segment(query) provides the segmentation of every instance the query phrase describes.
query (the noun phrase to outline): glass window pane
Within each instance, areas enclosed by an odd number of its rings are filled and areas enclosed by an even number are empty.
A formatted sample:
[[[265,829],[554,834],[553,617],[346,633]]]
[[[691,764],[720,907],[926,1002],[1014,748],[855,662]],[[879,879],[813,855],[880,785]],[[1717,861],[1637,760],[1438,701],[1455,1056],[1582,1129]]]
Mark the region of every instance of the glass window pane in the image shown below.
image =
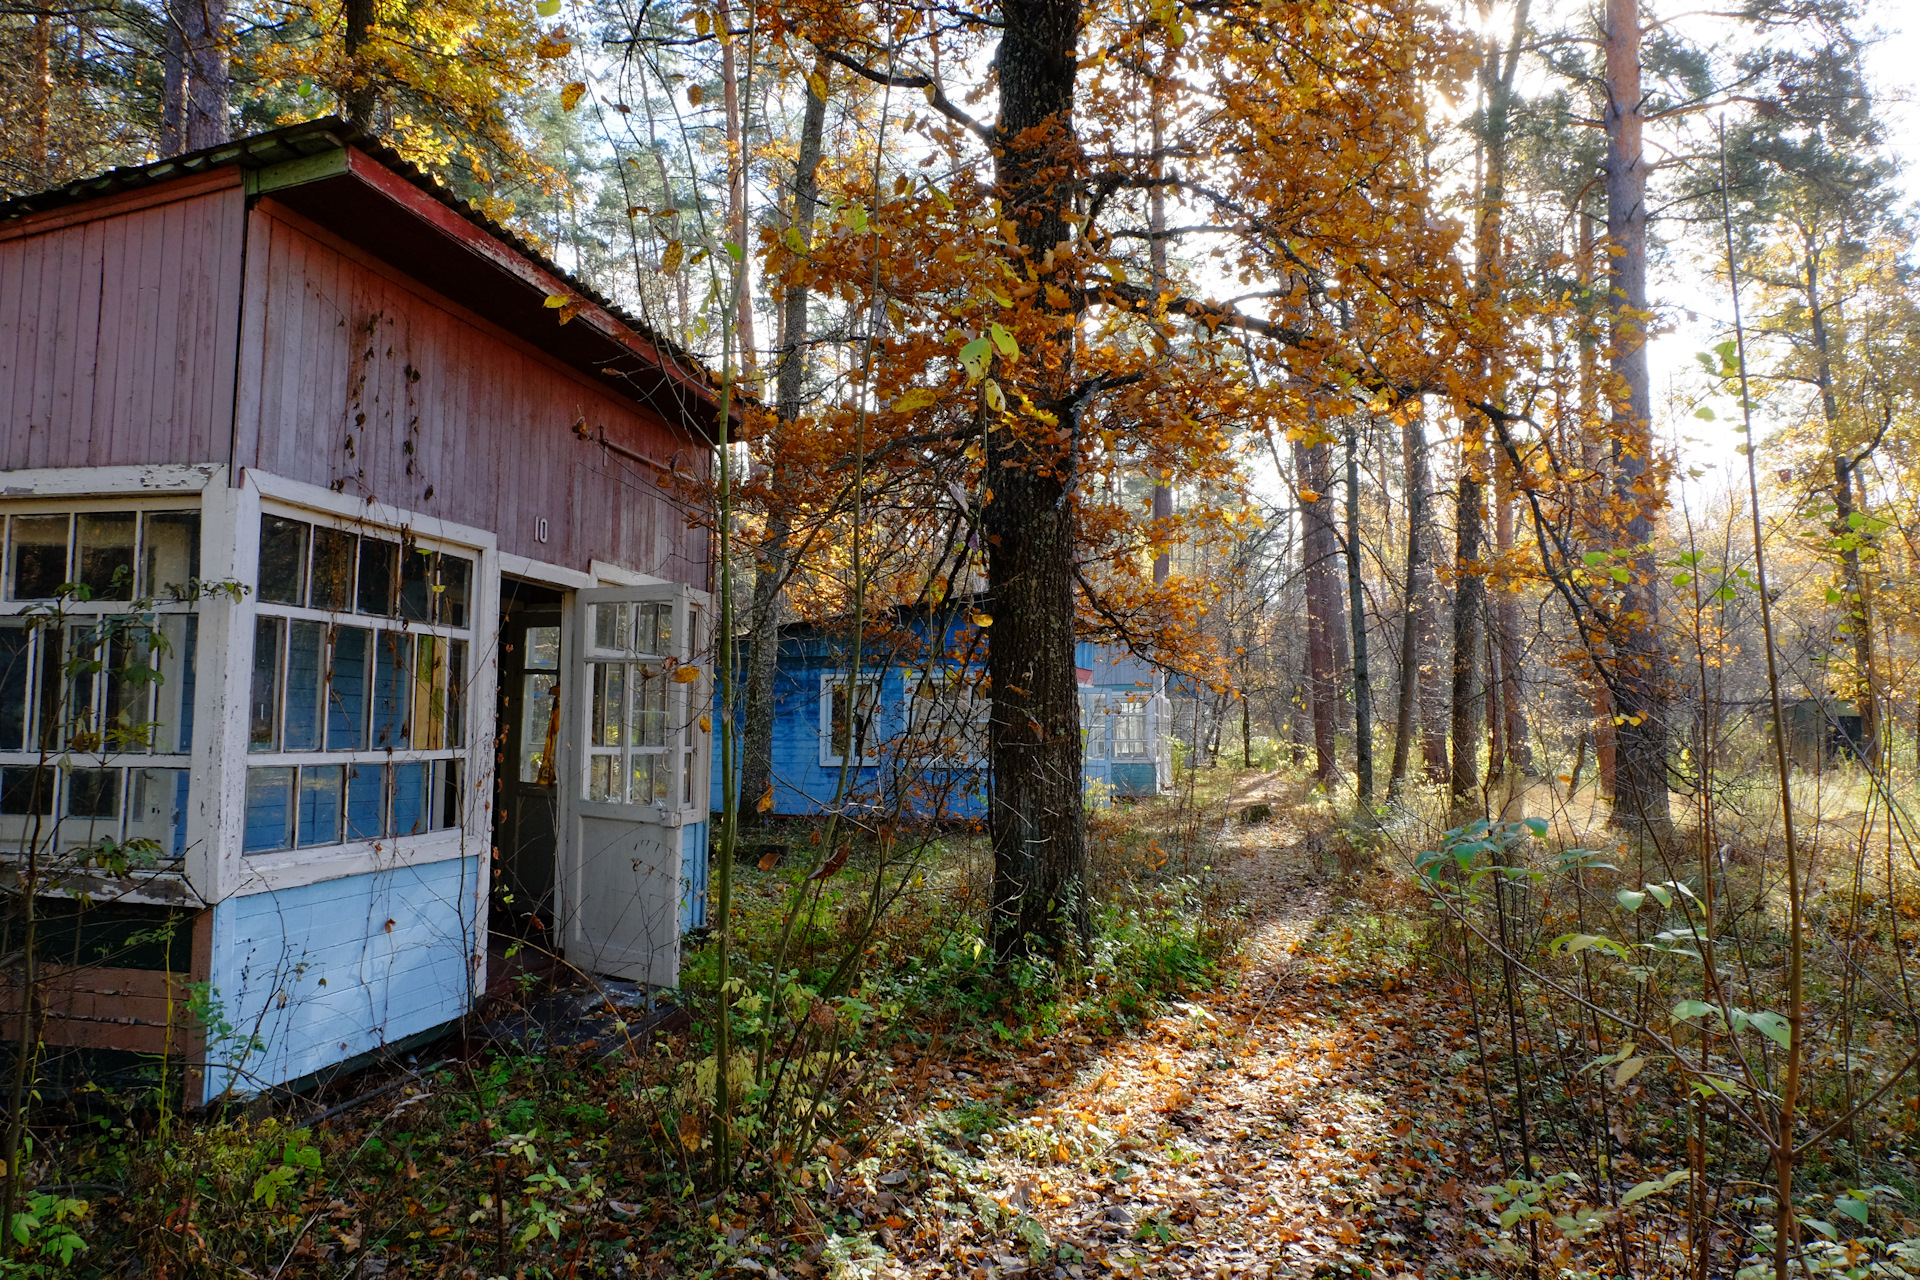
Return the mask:
[[[153,733],[152,714],[154,685],[151,676],[154,657],[148,636],[139,637],[140,643],[123,633],[111,639],[105,670],[104,750],[145,752],[152,749]]]
[[[435,636],[422,635],[415,638],[414,687],[413,691],[414,717],[411,744],[416,750],[440,750],[446,747],[447,693],[447,642]]]
[[[625,702],[626,664],[616,663],[590,663],[592,671],[592,742],[599,746],[618,746],[622,744],[622,731],[625,720]]]
[[[8,593],[10,599],[18,601],[54,598],[68,578],[67,564],[69,517],[65,515],[14,517],[11,521],[11,540],[9,552]]]
[[[283,731],[283,749],[289,751],[319,750],[322,742],[322,713],[325,678],[324,666],[326,625],[318,622],[293,621],[289,628],[286,675],[287,683]]]
[[[461,762],[457,760],[434,761],[433,789],[434,799],[432,825],[435,830],[454,829],[461,825]]]
[[[39,633],[37,663],[38,703],[36,736],[42,749],[57,750],[62,748],[68,717],[61,700],[62,676],[64,664],[66,632],[58,628],[43,628]]]
[[[191,750],[196,673],[198,617],[192,614],[167,614],[160,617],[159,630],[165,644],[153,658],[160,680],[156,697],[154,750],[165,753],[185,753]]]
[[[667,756],[658,754],[636,754],[631,759],[631,777],[630,802],[638,804],[664,799],[668,782]]]
[[[624,800],[624,795],[615,793],[615,788],[624,782],[619,773],[619,756],[601,754],[591,757],[588,796],[590,801],[617,802]]]
[[[312,561],[311,607],[338,612],[351,611],[353,607],[358,537],[351,532],[325,527],[315,527]]]
[[[122,771],[117,769],[93,769],[75,768],[67,772],[67,816],[92,819],[118,818],[120,810],[120,790]]]
[[[258,589],[258,600],[265,602],[304,605],[307,568],[307,555],[310,526],[303,522],[265,514],[262,518]]]
[[[668,737],[667,718],[667,677],[662,674],[637,679],[633,701],[633,743],[641,747],[658,747],[666,745]]]
[[[527,670],[544,670],[557,671],[559,666],[560,630],[558,626],[530,627],[526,630],[524,666]]]
[[[449,746],[457,749],[464,747],[464,687],[467,663],[467,641],[454,639],[448,646],[446,697],[446,741]]]
[[[301,767],[299,774],[298,844],[303,847],[340,843],[341,838],[344,765]]]
[[[263,616],[256,619],[249,711],[249,751],[268,752],[279,749],[281,667],[285,619]]]
[[[421,833],[427,830],[429,767],[428,762],[415,761],[392,766],[394,780],[392,810],[394,836],[402,836]]]
[[[595,605],[594,646],[600,650],[628,651],[630,639],[630,619],[629,608],[626,604],[611,603]]]
[[[56,709],[57,727],[67,745],[78,751],[94,751],[102,748],[96,701],[96,664],[104,663],[98,638],[94,628],[69,628],[67,641],[73,669],[68,672],[68,689],[65,704]]]
[[[409,713],[411,681],[412,636],[400,631],[376,632],[371,724],[373,748],[404,749],[409,746]]]
[[[247,777],[245,822],[243,840],[243,852],[248,854],[292,848],[294,809],[293,794],[295,770],[290,767],[249,768]]]
[[[672,618],[674,606],[670,603],[654,602],[634,605],[634,628],[633,647],[637,652],[664,657],[672,652]]]
[[[144,768],[131,770],[131,786],[126,834],[130,842],[151,840],[161,856],[172,859],[183,857],[185,850],[185,816],[189,794],[190,772],[184,769]]]
[[[436,554],[429,550],[410,548],[402,551],[400,586],[398,602],[400,616],[410,621],[430,622],[434,606],[435,564]]]
[[[160,512],[143,515],[141,574],[138,590],[142,597],[156,599],[185,597],[200,571],[200,516],[198,512]]]
[[[17,751],[26,750],[29,697],[29,671],[33,632],[16,621],[0,624],[0,750]]]
[[[695,754],[690,751],[683,753],[682,770],[683,787],[682,804],[690,806],[693,802],[695,767]]]
[[[52,815],[57,773],[53,765],[36,765],[0,767],[0,814],[11,816]]]
[[[364,536],[360,538],[356,606],[359,612],[379,616],[390,616],[394,610],[396,559],[399,549],[398,544]]]
[[[368,741],[368,705],[371,682],[373,631],[358,627],[336,627],[334,633],[327,708],[326,749],[330,751],[366,749]]]
[[[112,513],[82,513],[78,515],[78,580],[89,589],[94,600],[131,600],[134,592],[136,512],[116,512]]]
[[[346,840],[370,840],[385,836],[386,767],[382,765],[356,764],[347,768],[345,811]]]
[[[552,759],[557,735],[558,705],[555,697],[558,675],[544,672],[531,672],[524,675],[520,725],[518,778],[521,782],[552,785]]]
[[[441,625],[459,628],[468,627],[472,577],[472,562],[466,558],[442,554],[439,558],[440,589],[438,600],[438,620]]]

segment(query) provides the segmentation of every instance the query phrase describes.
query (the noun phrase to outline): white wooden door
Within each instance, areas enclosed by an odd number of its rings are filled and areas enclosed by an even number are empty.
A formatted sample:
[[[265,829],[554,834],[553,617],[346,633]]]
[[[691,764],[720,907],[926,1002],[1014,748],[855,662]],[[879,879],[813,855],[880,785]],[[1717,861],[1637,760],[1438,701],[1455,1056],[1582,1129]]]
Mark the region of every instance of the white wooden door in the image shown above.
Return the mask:
[[[668,987],[677,983],[684,856],[705,857],[704,841],[690,854],[688,829],[703,821],[708,808],[709,672],[705,651],[705,594],[677,584],[580,590],[576,595],[569,687],[574,752],[563,786],[564,943],[570,961],[585,971]]]

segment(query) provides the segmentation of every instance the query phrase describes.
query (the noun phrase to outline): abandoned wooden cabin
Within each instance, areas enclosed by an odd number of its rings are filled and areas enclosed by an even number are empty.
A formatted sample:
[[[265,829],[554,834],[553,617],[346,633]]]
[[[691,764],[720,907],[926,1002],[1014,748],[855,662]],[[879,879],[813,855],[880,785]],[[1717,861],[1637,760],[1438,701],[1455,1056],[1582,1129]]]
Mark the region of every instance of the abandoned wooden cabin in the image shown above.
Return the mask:
[[[15,954],[28,903],[38,919],[40,1045],[125,1062],[182,1061],[191,1101],[283,1085],[434,1031],[473,1008],[504,934],[533,938],[578,969],[663,986],[676,981],[681,933],[705,918],[710,545],[700,511],[718,412],[715,386],[697,363],[403,161],[336,121],[319,120],[0,204],[0,537],[0,834]],[[17,966],[5,997],[16,1012],[24,995]]]

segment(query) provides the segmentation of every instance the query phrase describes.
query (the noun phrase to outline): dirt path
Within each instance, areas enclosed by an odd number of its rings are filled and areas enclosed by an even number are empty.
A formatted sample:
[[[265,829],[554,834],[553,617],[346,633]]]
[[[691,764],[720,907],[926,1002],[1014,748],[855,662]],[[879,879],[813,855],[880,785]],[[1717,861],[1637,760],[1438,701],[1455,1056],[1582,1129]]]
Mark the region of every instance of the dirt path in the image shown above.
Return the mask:
[[[1037,1099],[982,1142],[983,1157],[951,1180],[944,1216],[902,1233],[888,1274],[920,1276],[1262,1276],[1453,1274],[1481,1247],[1466,1200],[1481,1179],[1459,1166],[1485,1116],[1454,1053],[1467,1042],[1452,1006],[1400,982],[1399,975],[1362,972],[1343,962],[1339,935],[1309,941],[1330,926],[1331,875],[1298,832],[1264,826],[1248,830],[1234,871],[1245,887],[1254,922],[1238,981],[1098,1050],[1062,1038],[1010,1070],[1010,1081],[1039,1084]],[[960,1072],[928,1101],[936,1110],[964,1109],[1008,1084]]]

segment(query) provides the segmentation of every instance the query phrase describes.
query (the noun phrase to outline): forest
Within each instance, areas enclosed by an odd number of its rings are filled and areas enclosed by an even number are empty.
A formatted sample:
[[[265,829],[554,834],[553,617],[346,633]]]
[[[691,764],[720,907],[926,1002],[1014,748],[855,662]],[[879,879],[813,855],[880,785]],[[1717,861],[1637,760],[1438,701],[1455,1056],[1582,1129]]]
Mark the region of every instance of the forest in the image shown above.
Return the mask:
[[[314,1087],[183,1106],[164,1060],[139,1081],[67,1087],[49,1063],[32,944],[8,934],[0,1271],[31,1277],[1310,1277],[1892,1277],[1920,1275],[1920,1015],[1906,958],[1920,938],[1920,217],[1897,123],[1908,98],[1874,69],[1893,11],[1847,0],[1747,0],[1708,14],[1633,0],[994,0],[13,0],[0,6],[0,202],[326,116],[413,166],[647,327],[716,394],[711,471],[655,481],[711,539],[714,812],[705,926],[686,937],[668,1017],[640,1015],[560,960],[531,968],[440,1039]],[[794,638],[836,647],[844,668],[804,704],[825,781],[804,803],[779,747]],[[1089,693],[1086,646],[1144,674],[1127,694]],[[31,921],[38,864],[8,854],[7,911]],[[1152,762],[1144,794],[1088,779],[1092,760]],[[192,1007],[208,1045],[240,1037],[205,990]],[[106,897],[128,861],[96,850]]]

